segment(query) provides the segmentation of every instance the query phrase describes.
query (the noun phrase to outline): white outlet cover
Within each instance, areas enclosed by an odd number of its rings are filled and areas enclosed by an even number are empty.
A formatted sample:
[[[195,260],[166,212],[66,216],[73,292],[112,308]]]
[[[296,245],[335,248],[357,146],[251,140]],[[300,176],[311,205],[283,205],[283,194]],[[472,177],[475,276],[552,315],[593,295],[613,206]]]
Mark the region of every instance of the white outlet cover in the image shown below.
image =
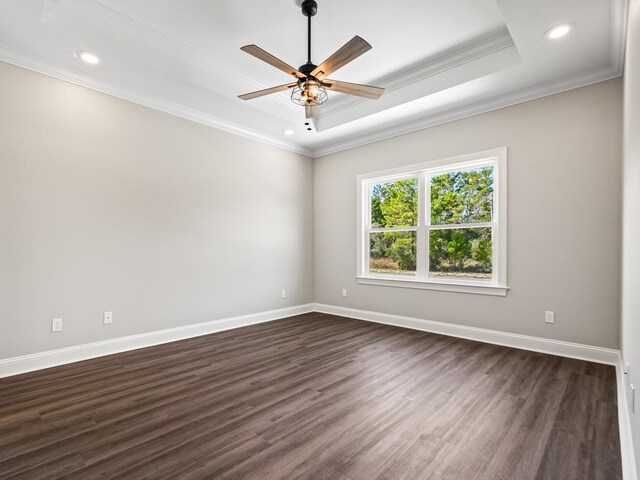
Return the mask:
[[[54,318],[53,320],[52,318],[51,331],[53,332],[57,332],[62,331],[62,325],[63,319],[61,318]]]
[[[103,319],[103,323],[106,324],[111,324],[113,321],[113,313],[111,312],[104,312]]]

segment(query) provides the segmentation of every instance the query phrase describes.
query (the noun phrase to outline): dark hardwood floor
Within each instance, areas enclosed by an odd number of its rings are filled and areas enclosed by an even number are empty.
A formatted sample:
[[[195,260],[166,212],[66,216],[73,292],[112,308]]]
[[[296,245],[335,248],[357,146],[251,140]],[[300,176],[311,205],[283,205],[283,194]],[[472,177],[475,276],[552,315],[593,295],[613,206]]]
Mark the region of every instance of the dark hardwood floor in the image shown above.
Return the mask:
[[[0,380],[0,478],[47,479],[280,479],[346,480],[454,479],[504,479],[613,480],[621,478],[614,367],[320,314],[308,314],[292,318],[82,362]]]

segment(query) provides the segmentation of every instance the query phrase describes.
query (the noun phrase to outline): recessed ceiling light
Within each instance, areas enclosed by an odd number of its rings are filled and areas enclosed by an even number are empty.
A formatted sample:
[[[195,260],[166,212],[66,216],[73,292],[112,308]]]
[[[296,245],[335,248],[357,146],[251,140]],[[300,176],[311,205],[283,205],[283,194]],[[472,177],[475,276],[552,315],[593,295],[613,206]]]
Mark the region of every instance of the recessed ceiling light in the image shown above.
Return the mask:
[[[545,38],[552,40],[556,40],[565,36],[571,31],[573,27],[573,23],[564,23],[555,26],[545,32]]]
[[[78,51],[76,52],[75,53],[75,57],[90,65],[96,65],[102,62],[99,56],[94,53],[86,51]]]
[[[287,129],[283,130],[283,132],[285,135],[290,136],[294,134],[294,131],[290,129]]]

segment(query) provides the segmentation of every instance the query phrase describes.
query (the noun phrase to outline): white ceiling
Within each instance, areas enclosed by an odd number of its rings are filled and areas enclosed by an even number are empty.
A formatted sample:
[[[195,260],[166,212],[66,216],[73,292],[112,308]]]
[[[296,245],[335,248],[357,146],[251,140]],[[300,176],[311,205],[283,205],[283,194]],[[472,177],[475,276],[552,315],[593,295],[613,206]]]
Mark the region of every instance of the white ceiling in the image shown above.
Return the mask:
[[[242,45],[254,43],[296,67],[306,62],[306,19],[299,10],[299,0],[46,0],[3,0],[0,4],[0,59],[142,104],[309,155],[317,156],[621,75],[626,5],[625,0],[402,0],[318,0],[319,12],[313,20],[313,61],[318,64],[357,33],[373,45],[373,49],[335,73],[331,78],[386,87],[386,93],[377,102],[331,92],[312,133],[305,130],[303,109],[291,103],[286,92],[250,101],[239,100],[236,95],[289,82],[289,76],[239,50]],[[551,26],[570,21],[576,26],[569,36],[554,42],[543,37]],[[77,60],[73,55],[78,49],[98,53],[103,63],[92,67]],[[284,136],[284,129],[293,129],[294,136]]]

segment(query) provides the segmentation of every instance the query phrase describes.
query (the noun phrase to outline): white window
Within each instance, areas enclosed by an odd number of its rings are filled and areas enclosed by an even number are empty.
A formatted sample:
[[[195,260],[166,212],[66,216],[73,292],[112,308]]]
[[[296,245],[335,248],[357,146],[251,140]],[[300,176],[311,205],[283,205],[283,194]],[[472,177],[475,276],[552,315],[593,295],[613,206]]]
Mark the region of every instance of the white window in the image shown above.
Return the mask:
[[[507,295],[506,264],[506,209],[507,149],[501,148],[495,150],[358,176],[358,283],[497,295]]]

